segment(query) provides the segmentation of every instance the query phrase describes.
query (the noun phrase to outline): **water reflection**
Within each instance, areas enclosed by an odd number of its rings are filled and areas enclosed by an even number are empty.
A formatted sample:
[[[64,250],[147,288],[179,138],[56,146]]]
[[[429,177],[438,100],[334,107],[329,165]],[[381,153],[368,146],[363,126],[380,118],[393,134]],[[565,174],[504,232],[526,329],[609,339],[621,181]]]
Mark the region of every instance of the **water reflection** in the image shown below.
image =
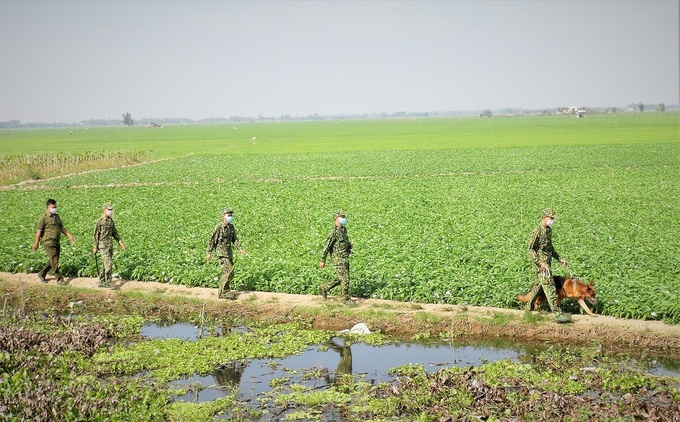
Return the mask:
[[[216,368],[212,374],[218,385],[225,387],[239,387],[244,370],[247,366],[247,362],[242,362],[231,362]]]
[[[351,346],[343,342],[342,346],[336,342],[340,339],[334,338],[329,345],[329,349],[336,351],[340,356],[340,360],[332,378],[327,370],[325,378],[328,384],[339,385],[345,383],[346,375],[352,376],[352,353]]]
[[[428,343],[398,343],[381,346],[373,346],[362,343],[348,344],[343,337],[335,337],[329,344],[321,346],[310,346],[303,353],[280,359],[257,359],[225,363],[207,374],[200,374],[178,380],[171,384],[188,392],[177,400],[205,402],[226,396],[228,392],[238,388],[242,397],[254,397],[270,391],[270,382],[277,378],[290,378],[292,383],[302,384],[311,388],[324,388],[330,385],[342,385],[343,379],[359,375],[367,382],[376,383],[392,380],[388,372],[391,368],[411,364],[424,366],[430,373],[444,367],[462,367],[477,366],[501,360],[516,362],[530,362],[545,348],[535,346],[503,342],[464,344],[459,342],[435,341]],[[190,324],[174,324],[167,326],[147,324],[142,328],[141,334],[153,339],[168,338],[177,338],[187,341],[194,341],[202,335],[200,329]],[[652,359],[642,357],[635,360],[646,365],[648,372],[656,375],[678,376],[678,358]],[[222,333],[237,331],[246,332],[247,328],[222,327]],[[322,373],[309,377],[304,375],[320,372]]]
[[[189,341],[194,341],[200,337],[200,332],[199,328],[191,324],[183,323],[164,324],[148,323],[141,326],[140,334],[150,339],[177,339]]]

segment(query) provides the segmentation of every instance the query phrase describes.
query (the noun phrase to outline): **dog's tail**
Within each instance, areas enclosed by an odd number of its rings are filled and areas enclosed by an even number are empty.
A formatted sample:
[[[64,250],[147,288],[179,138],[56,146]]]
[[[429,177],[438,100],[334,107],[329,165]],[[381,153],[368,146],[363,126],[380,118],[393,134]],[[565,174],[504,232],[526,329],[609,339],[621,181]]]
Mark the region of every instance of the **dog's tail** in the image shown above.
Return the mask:
[[[527,302],[530,300],[530,296],[529,298],[531,292],[529,290],[526,294],[520,295],[522,294],[517,294],[516,297],[517,300],[521,302]]]

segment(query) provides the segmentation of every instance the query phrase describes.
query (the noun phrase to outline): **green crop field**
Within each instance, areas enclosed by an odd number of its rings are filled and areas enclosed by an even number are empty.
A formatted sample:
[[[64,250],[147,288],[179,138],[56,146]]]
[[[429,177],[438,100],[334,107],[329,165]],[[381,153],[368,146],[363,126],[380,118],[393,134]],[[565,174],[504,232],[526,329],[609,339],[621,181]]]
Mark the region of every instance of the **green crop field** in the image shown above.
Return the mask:
[[[489,119],[471,118],[380,120],[264,123],[237,123],[226,125],[169,126],[164,128],[133,127],[12,130],[0,130],[0,155],[12,153],[34,153],[42,151],[77,153],[103,150],[153,150],[156,158],[180,157],[189,154],[253,154],[382,150],[410,150],[482,147],[510,147],[548,145],[580,145],[676,142],[680,137],[680,113],[648,113],[638,114],[593,115],[583,120],[570,117],[493,118]]]
[[[215,262],[205,263],[207,240],[225,205],[235,209],[235,226],[248,255],[236,257],[235,289],[317,294],[317,286],[332,277],[333,270],[317,268],[324,238],[332,225],[332,214],[337,208],[347,211],[349,235],[355,246],[352,258],[352,293],[356,296],[434,303],[464,304],[518,308],[514,295],[525,291],[533,278],[527,253],[528,238],[544,207],[555,207],[560,215],[553,227],[555,248],[570,262],[570,270],[583,280],[595,279],[599,302],[596,311],[606,315],[680,322],[680,200],[680,122],[678,112],[587,116],[587,118],[536,117],[263,123],[152,128],[87,128],[0,132],[0,154],[29,154],[48,151],[65,154],[104,150],[153,151],[155,163],[85,173],[14,186],[0,192],[1,229],[0,271],[33,272],[45,261],[44,251],[31,252],[35,225],[48,197],[56,198],[64,224],[79,240],[75,247],[63,241],[61,267],[67,275],[95,276],[96,268],[90,249],[93,225],[105,200],[116,204],[115,221],[128,250],[114,252],[114,270],[121,278],[216,287],[220,270]]]

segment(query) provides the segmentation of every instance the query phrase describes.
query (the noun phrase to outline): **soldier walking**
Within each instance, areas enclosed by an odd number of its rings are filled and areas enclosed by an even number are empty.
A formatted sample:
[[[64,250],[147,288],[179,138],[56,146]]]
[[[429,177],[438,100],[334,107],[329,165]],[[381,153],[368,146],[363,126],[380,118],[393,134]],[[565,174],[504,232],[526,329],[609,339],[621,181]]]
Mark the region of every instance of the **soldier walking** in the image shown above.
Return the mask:
[[[67,284],[59,270],[60,246],[61,234],[65,234],[74,245],[76,241],[74,237],[64,226],[57,211],[57,204],[55,200],[50,198],[46,203],[46,211],[39,219],[37,225],[37,231],[32,249],[36,252],[41,239],[49,261],[37,275],[42,283],[47,283],[46,278],[48,271],[51,269],[56,278],[57,284],[62,285]]]
[[[341,211],[337,211],[334,216],[334,227],[327,237],[323,251],[322,258],[319,263],[319,268],[324,268],[326,263],[326,259],[329,253],[336,271],[336,277],[331,283],[327,284],[321,285],[319,289],[325,300],[329,291],[338,285],[342,285],[344,302],[349,305],[353,304],[350,294],[350,273],[349,256],[352,251],[352,244],[349,239],[346,227],[345,226],[347,221],[345,213]]]
[[[552,225],[556,217],[555,209],[549,208],[543,210],[540,224],[534,229],[529,242],[529,254],[535,273],[535,280],[530,289],[527,310],[531,310],[534,301],[541,291],[543,291],[549,304],[551,311],[554,312],[557,323],[567,322],[571,319],[562,313],[556,304],[557,297],[555,285],[551,268],[552,258],[556,259],[563,265],[567,265],[567,261],[561,258],[555,249],[552,243]]]
[[[93,255],[97,255],[97,252],[101,252],[103,267],[102,272],[99,276],[98,287],[113,287],[112,273],[113,257],[113,239],[117,242],[122,250],[127,246],[121,241],[112,218],[113,211],[113,207],[109,202],[102,205],[102,216],[95,222],[94,231],[94,240]]]
[[[208,245],[206,258],[209,262],[212,257],[212,252],[215,251],[222,267],[222,275],[218,294],[220,298],[233,300],[237,298],[230,289],[230,283],[234,276],[234,266],[232,245],[236,247],[242,255],[245,255],[245,251],[242,247],[237,237],[236,230],[232,224],[233,218],[233,210],[226,207],[223,211],[223,218],[221,222],[217,224],[213,232]]]

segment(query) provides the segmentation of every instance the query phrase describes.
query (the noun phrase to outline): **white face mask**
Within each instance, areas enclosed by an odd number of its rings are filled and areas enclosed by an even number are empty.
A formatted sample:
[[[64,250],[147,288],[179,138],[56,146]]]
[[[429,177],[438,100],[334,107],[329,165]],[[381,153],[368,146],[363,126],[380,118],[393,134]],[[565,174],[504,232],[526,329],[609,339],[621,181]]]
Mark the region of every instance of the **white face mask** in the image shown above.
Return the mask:
[[[546,220],[546,224],[548,227],[552,226],[552,225],[554,221],[554,220],[549,218]]]
[[[227,216],[226,215],[225,220],[227,223],[231,223],[233,220],[233,216]]]
[[[113,210],[108,209],[106,210],[105,211],[105,215],[107,216],[111,216],[113,212]]]
[[[339,222],[341,226],[345,226],[347,221],[348,220],[344,217],[341,217],[339,220]]]
[[[57,213],[57,208],[55,207],[53,208],[48,208],[49,213],[53,215],[56,215]]]

